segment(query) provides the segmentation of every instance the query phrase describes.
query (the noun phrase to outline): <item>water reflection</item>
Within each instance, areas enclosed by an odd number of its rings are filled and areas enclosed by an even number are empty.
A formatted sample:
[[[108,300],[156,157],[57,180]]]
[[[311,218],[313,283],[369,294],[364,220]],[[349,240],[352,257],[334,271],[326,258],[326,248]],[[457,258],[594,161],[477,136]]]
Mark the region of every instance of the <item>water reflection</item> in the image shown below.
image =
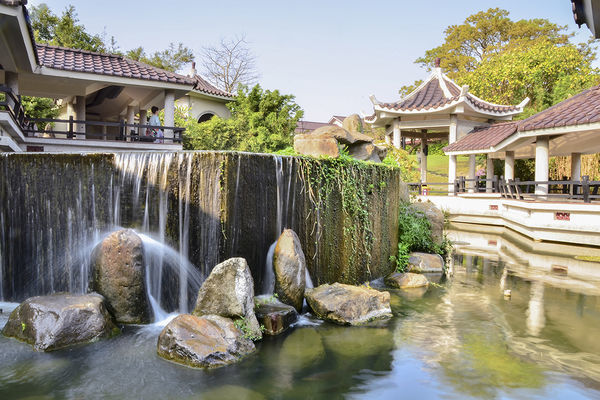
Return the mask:
[[[191,399],[216,398],[264,399],[411,398],[487,398],[600,398],[600,308],[599,285],[600,265],[575,261],[572,255],[591,250],[561,248],[556,252],[532,252],[525,258],[528,244],[510,242],[506,236],[460,230],[461,243],[451,261],[453,276],[447,279],[432,277],[440,282],[425,289],[390,291],[394,318],[383,326],[348,328],[314,321],[305,315],[293,330],[279,337],[269,337],[258,344],[258,351],[239,364],[212,371],[193,370],[164,361],[156,356],[156,332],[129,326],[118,338],[50,354],[33,353],[27,345],[0,336],[0,399],[49,395],[53,398],[137,398],[152,399],[176,398]],[[4,324],[11,305],[2,305],[5,311],[0,317],[0,326]],[[565,265],[567,270],[553,271],[552,265]],[[511,297],[504,297],[503,290],[511,290]],[[592,273],[583,280],[586,271]]]

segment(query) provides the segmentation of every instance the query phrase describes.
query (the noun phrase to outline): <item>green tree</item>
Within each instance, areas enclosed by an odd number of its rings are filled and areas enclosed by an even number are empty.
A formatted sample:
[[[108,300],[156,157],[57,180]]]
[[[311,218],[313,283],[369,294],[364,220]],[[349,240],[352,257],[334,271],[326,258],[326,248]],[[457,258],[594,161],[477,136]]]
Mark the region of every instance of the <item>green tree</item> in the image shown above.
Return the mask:
[[[161,51],[157,51],[150,55],[146,55],[145,51],[141,46],[126,52],[126,57],[138,61],[166,70],[174,72],[181,70],[184,65],[193,61],[194,59],[193,51],[182,43],[175,44],[171,42],[167,49]]]
[[[294,95],[283,95],[277,90],[272,91],[262,89],[258,84],[251,88],[240,85],[235,100],[227,104],[231,114],[231,118],[225,120],[216,116],[204,123],[198,123],[190,117],[185,123],[186,131],[184,137],[184,148],[198,150],[204,149],[221,150],[232,150],[256,152],[276,152],[292,145],[294,132],[298,120],[304,115],[301,109],[295,102]]]
[[[531,100],[531,104],[520,117],[524,118],[545,109],[587,88],[600,82],[600,75],[598,70],[592,67],[592,58],[587,56],[572,44],[557,45],[549,41],[539,41],[531,45],[515,46],[503,52],[488,57],[481,62],[476,69],[460,77],[459,83],[469,85],[471,93],[492,102],[504,104],[517,104],[528,96]]]
[[[74,6],[70,5],[65,9],[60,17],[54,14],[44,2],[38,6],[31,7],[31,22],[36,42],[77,49],[101,52],[106,52],[106,46],[102,37],[97,34],[91,34],[86,31],[84,26],[80,24]]]
[[[514,47],[526,47],[540,40],[560,45],[568,44],[568,39],[573,35],[565,34],[566,26],[559,26],[545,19],[535,19],[514,21],[509,18],[509,11],[497,8],[493,8],[486,11],[481,11],[466,18],[463,24],[448,26],[445,31],[445,39],[442,45],[426,51],[424,56],[414,61],[430,70],[436,58],[442,59],[440,65],[451,78],[457,79],[466,73],[475,70],[484,59],[495,54],[499,54]]]

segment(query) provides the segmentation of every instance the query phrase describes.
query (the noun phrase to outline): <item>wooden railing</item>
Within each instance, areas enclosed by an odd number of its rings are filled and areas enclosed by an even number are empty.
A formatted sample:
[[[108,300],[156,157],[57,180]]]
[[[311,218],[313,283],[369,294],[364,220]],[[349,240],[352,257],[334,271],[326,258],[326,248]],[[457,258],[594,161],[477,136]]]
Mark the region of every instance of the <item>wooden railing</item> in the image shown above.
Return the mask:
[[[523,200],[554,201],[561,200],[574,200],[589,203],[595,200],[600,200],[600,181],[590,181],[588,176],[583,176],[581,180],[539,181],[522,181],[518,179],[506,181],[503,177],[494,176],[491,180],[483,177],[472,178],[458,177],[453,183],[427,182],[418,182],[408,183],[411,194],[428,195],[458,195],[462,193],[498,193],[504,198]],[[536,188],[548,188],[543,191],[536,192]]]
[[[181,143],[186,128],[143,124],[129,124],[124,120],[116,122],[108,121],[75,120],[72,116],[67,119],[31,118],[26,116],[21,100],[21,96],[15,95],[11,88],[0,84],[0,110],[8,113],[19,126],[25,136],[30,137],[51,138],[60,135],[68,139],[73,139],[77,138],[139,142],[158,143]],[[89,127],[113,128],[113,132],[105,133],[89,132]],[[159,132],[163,132],[163,137],[151,135],[146,135],[146,132]],[[54,129],[58,125],[63,125],[65,129]],[[85,127],[85,132],[78,132],[80,127]]]

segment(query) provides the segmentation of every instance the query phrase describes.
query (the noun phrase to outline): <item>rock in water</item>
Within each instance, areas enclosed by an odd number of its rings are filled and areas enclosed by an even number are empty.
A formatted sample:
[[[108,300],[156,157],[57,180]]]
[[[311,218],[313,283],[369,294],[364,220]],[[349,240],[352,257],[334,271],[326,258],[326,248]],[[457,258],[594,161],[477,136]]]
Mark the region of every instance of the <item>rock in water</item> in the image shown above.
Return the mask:
[[[275,292],[281,302],[291,305],[300,312],[302,308],[304,295],[306,274],[306,263],[304,254],[301,247],[300,241],[296,233],[290,229],[285,229],[279,238],[276,245],[273,258],[273,266],[275,277]]]
[[[429,282],[426,276],[420,274],[410,273],[401,273],[395,272],[385,277],[385,283],[389,286],[395,288],[403,289],[408,288],[418,288],[428,286]]]
[[[443,213],[436,205],[429,201],[425,202],[419,202],[411,204],[411,208],[419,212],[423,213],[430,223],[431,229],[431,235],[433,240],[437,245],[441,245],[443,243],[443,239],[444,217]]]
[[[99,294],[93,293],[84,295],[57,294],[45,296],[38,296],[27,299],[12,312],[2,332],[6,336],[13,337],[31,344],[36,351],[52,351],[72,345],[89,342],[117,334],[119,331],[105,305],[105,299]]]
[[[296,322],[298,315],[295,308],[289,305],[283,303],[275,299],[271,299],[267,294],[262,296],[258,296],[255,300],[255,314],[260,324],[265,328],[264,332],[269,335],[277,335],[287,330],[292,323]]]
[[[132,229],[124,229],[112,233],[93,249],[91,258],[92,272],[92,289],[105,297],[107,301],[109,310],[115,317],[117,322],[131,324],[148,323],[150,319],[150,311],[146,288],[143,244],[141,239]]]
[[[418,273],[444,273],[444,263],[443,259],[440,255],[436,254],[423,253],[417,252],[410,253],[408,264],[408,271]]]
[[[381,292],[374,289],[337,283],[331,285],[325,284],[313,289],[306,290],[305,295],[309,305],[317,317],[331,321],[343,325],[361,325],[376,320],[390,318],[392,315],[390,305],[390,296],[389,292]]]
[[[187,314],[181,314],[168,323],[159,335],[157,346],[158,355],[166,359],[189,366],[199,368],[215,368],[234,363],[255,350],[255,346],[251,340],[244,338],[242,332],[235,326],[234,322],[230,319],[215,315],[207,315],[200,317]]]
[[[199,291],[195,308],[193,314],[197,316],[210,315],[217,315],[228,318],[237,319],[243,319],[248,332],[255,338],[262,338],[262,333],[254,312],[254,285],[250,270],[244,258],[231,258],[215,266],[209,276],[205,281]]]
[[[358,114],[353,114],[349,116],[348,116],[343,120],[342,124],[342,128],[345,129],[350,132],[357,132],[362,133],[363,131],[363,127],[362,120]]]

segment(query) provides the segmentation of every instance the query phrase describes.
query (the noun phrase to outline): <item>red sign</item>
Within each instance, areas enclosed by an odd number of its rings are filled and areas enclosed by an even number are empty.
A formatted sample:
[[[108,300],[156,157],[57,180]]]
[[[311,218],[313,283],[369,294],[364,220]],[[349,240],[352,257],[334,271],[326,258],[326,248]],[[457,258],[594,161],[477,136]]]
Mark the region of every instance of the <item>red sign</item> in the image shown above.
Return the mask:
[[[499,209],[498,206],[499,205],[489,205],[489,209],[495,211],[497,211]]]
[[[555,212],[555,220],[568,221],[570,221],[570,213],[568,212]]]

